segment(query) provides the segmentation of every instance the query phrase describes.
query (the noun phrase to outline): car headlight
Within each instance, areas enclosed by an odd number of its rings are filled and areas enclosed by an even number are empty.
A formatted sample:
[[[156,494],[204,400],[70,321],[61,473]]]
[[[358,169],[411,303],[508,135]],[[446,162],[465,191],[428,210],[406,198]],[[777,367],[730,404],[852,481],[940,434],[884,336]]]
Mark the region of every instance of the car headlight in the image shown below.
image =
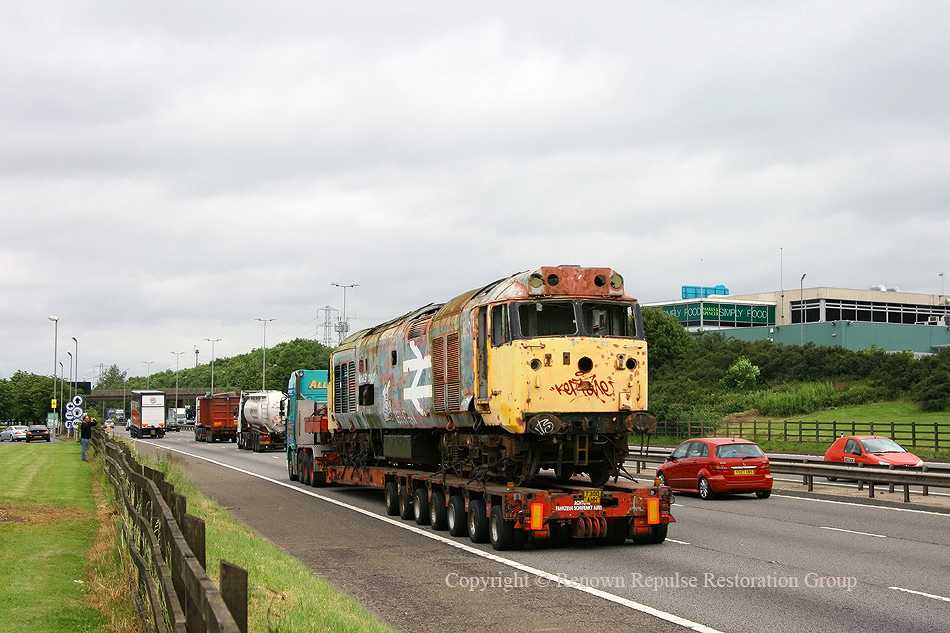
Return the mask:
[[[881,460],[879,460],[878,464],[882,466],[889,466],[890,464],[889,462]]]
[[[924,464],[923,460],[918,460],[918,461],[915,465],[915,467],[922,467]]]

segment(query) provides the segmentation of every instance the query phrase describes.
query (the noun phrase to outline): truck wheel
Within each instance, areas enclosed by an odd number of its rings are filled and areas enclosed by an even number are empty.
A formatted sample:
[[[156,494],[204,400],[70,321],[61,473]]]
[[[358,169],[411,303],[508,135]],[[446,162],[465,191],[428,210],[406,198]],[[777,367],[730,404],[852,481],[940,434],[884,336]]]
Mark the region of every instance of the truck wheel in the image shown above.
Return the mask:
[[[386,514],[390,516],[394,516],[399,514],[399,491],[397,483],[391,480],[386,483],[384,491],[384,502]]]
[[[407,488],[404,486],[400,488],[399,499],[399,514],[402,519],[410,519],[414,518],[414,508],[412,500],[408,492]]]
[[[488,522],[486,511],[486,504],[482,499],[469,500],[469,508],[467,524],[469,537],[472,542],[477,543],[482,543],[487,542],[489,537]]]
[[[493,505],[490,511],[489,520],[489,536],[493,549],[501,551],[515,549],[520,539],[522,548],[524,543],[524,538],[517,539],[516,536],[513,522],[506,520],[504,517],[503,507],[500,505]],[[521,529],[517,532],[523,537],[524,533]]]
[[[438,491],[432,491],[429,503],[429,523],[433,530],[442,531],[447,528],[447,510],[445,502],[445,497],[443,493]]]
[[[653,530],[650,537],[649,544],[661,544],[666,540],[668,531],[668,524],[658,524],[653,526]]]
[[[428,493],[426,488],[420,487],[415,490],[413,497],[413,505],[416,523],[419,525],[430,525],[430,511]]]
[[[447,525],[450,535],[457,537],[464,536],[467,532],[467,518],[465,510],[465,501],[463,497],[459,495],[452,495],[449,500],[449,504],[447,510]]]
[[[607,519],[607,529],[606,533],[601,540],[602,544],[611,546],[622,545],[626,540],[629,529],[629,519],[620,517],[622,518]]]

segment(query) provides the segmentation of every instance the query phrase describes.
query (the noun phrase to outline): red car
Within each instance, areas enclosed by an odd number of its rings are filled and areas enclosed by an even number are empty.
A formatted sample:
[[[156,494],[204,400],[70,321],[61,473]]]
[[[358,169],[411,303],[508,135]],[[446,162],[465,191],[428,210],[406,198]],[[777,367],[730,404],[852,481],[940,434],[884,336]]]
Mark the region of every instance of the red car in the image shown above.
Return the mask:
[[[865,435],[863,436],[846,436],[838,438],[825,453],[824,461],[851,464],[864,464],[880,466],[911,467],[923,467],[923,461],[918,457],[908,452],[893,440],[882,436]]]
[[[704,499],[711,499],[721,493],[754,493],[760,498],[770,497],[773,482],[768,459],[756,443],[747,440],[732,438],[702,438],[685,441],[673,451],[666,461],[657,468],[657,475],[664,484],[677,491],[696,492]]]

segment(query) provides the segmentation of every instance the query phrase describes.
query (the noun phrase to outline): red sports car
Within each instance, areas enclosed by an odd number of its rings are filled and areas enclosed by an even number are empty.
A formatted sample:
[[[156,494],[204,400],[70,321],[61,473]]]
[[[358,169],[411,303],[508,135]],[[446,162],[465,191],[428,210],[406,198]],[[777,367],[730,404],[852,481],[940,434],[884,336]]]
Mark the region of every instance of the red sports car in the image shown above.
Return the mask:
[[[702,438],[685,441],[673,451],[666,461],[657,468],[657,475],[665,484],[677,491],[697,492],[704,499],[710,499],[721,493],[754,493],[760,498],[767,498],[771,493],[773,482],[768,459],[756,443],[747,440],[732,438]]]
[[[854,464],[864,464],[880,466],[911,467],[923,467],[923,461],[918,457],[908,452],[893,440],[883,436],[862,435],[864,436],[845,436],[837,439],[825,453],[824,461],[831,462]]]

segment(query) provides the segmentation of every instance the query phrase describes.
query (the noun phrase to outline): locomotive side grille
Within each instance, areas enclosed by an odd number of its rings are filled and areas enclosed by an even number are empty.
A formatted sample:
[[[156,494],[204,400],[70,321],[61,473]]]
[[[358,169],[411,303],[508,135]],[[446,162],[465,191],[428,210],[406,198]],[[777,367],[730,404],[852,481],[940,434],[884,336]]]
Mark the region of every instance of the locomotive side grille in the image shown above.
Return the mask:
[[[433,380],[433,407],[435,412],[441,413],[459,411],[461,399],[460,368],[460,337],[458,333],[452,333],[433,339],[431,349]]]
[[[338,364],[334,368],[334,379],[333,383],[334,395],[334,413],[347,413],[354,412],[356,408],[356,379],[355,364],[352,360]]]
[[[408,338],[413,339],[418,338],[427,331],[429,325],[432,319],[431,315],[417,320],[411,323],[408,330]]]
[[[445,382],[445,337],[441,336],[432,340],[431,351],[433,394],[433,407],[436,412],[444,412],[446,403]]]
[[[461,399],[460,370],[460,338],[458,333],[453,333],[446,336],[446,411],[459,411]]]

